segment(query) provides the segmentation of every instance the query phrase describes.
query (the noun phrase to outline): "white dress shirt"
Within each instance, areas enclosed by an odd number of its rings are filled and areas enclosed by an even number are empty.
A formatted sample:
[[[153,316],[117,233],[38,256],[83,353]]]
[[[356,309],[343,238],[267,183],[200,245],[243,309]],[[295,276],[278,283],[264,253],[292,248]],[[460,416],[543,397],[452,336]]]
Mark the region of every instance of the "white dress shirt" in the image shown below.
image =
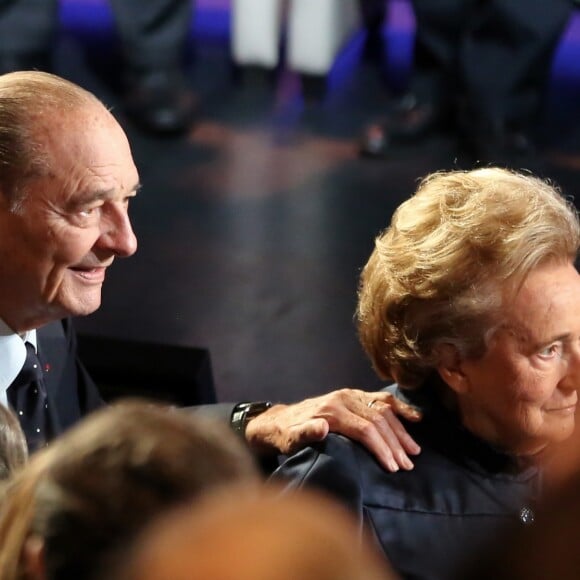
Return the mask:
[[[37,350],[36,330],[31,330],[26,332],[21,335],[14,332],[0,317],[0,403],[8,408],[7,390],[23,368],[26,357],[26,349],[25,342],[30,342]]]

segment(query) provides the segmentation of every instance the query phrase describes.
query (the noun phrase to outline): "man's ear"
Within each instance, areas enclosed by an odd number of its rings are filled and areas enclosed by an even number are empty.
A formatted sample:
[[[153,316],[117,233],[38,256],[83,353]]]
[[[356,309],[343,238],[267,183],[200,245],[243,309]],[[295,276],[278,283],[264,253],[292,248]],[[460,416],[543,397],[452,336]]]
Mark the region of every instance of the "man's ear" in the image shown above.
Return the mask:
[[[467,378],[463,371],[462,358],[457,348],[448,342],[437,347],[437,352],[439,356],[439,362],[436,368],[442,380],[457,394],[461,394],[468,391],[469,383]]]
[[[44,543],[43,539],[37,535],[32,535],[26,539],[23,549],[22,556],[22,560],[23,568],[26,580],[46,580]]]

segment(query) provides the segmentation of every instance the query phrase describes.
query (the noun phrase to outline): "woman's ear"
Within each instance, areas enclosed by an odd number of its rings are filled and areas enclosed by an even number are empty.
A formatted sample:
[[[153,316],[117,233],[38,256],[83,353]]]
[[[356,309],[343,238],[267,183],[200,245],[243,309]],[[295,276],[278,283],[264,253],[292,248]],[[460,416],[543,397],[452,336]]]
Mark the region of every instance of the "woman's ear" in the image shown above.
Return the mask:
[[[23,549],[22,556],[23,561],[22,566],[26,580],[45,580],[46,578],[45,564],[44,541],[39,535],[32,535],[26,539]]]
[[[437,353],[439,356],[439,362],[436,368],[442,380],[457,394],[461,394],[467,392],[469,385],[467,378],[463,371],[462,358],[457,348],[448,342],[437,347]]]

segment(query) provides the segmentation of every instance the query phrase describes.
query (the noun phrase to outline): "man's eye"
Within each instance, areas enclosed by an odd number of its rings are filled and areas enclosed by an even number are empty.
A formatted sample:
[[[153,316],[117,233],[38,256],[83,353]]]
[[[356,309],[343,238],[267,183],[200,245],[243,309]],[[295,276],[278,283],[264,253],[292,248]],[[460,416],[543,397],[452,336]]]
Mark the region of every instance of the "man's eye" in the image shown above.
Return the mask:
[[[101,206],[96,206],[92,207],[87,207],[83,208],[78,211],[78,215],[83,218],[88,218],[96,214],[100,207]]]

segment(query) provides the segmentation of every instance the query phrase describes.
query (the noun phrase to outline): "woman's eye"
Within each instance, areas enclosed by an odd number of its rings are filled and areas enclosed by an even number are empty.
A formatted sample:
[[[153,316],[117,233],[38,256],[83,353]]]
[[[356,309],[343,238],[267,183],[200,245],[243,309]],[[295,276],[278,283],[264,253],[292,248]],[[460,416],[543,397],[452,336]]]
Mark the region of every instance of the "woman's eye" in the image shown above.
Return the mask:
[[[543,358],[551,358],[560,354],[561,352],[561,347],[560,343],[554,343],[544,348],[538,352],[538,355]]]

